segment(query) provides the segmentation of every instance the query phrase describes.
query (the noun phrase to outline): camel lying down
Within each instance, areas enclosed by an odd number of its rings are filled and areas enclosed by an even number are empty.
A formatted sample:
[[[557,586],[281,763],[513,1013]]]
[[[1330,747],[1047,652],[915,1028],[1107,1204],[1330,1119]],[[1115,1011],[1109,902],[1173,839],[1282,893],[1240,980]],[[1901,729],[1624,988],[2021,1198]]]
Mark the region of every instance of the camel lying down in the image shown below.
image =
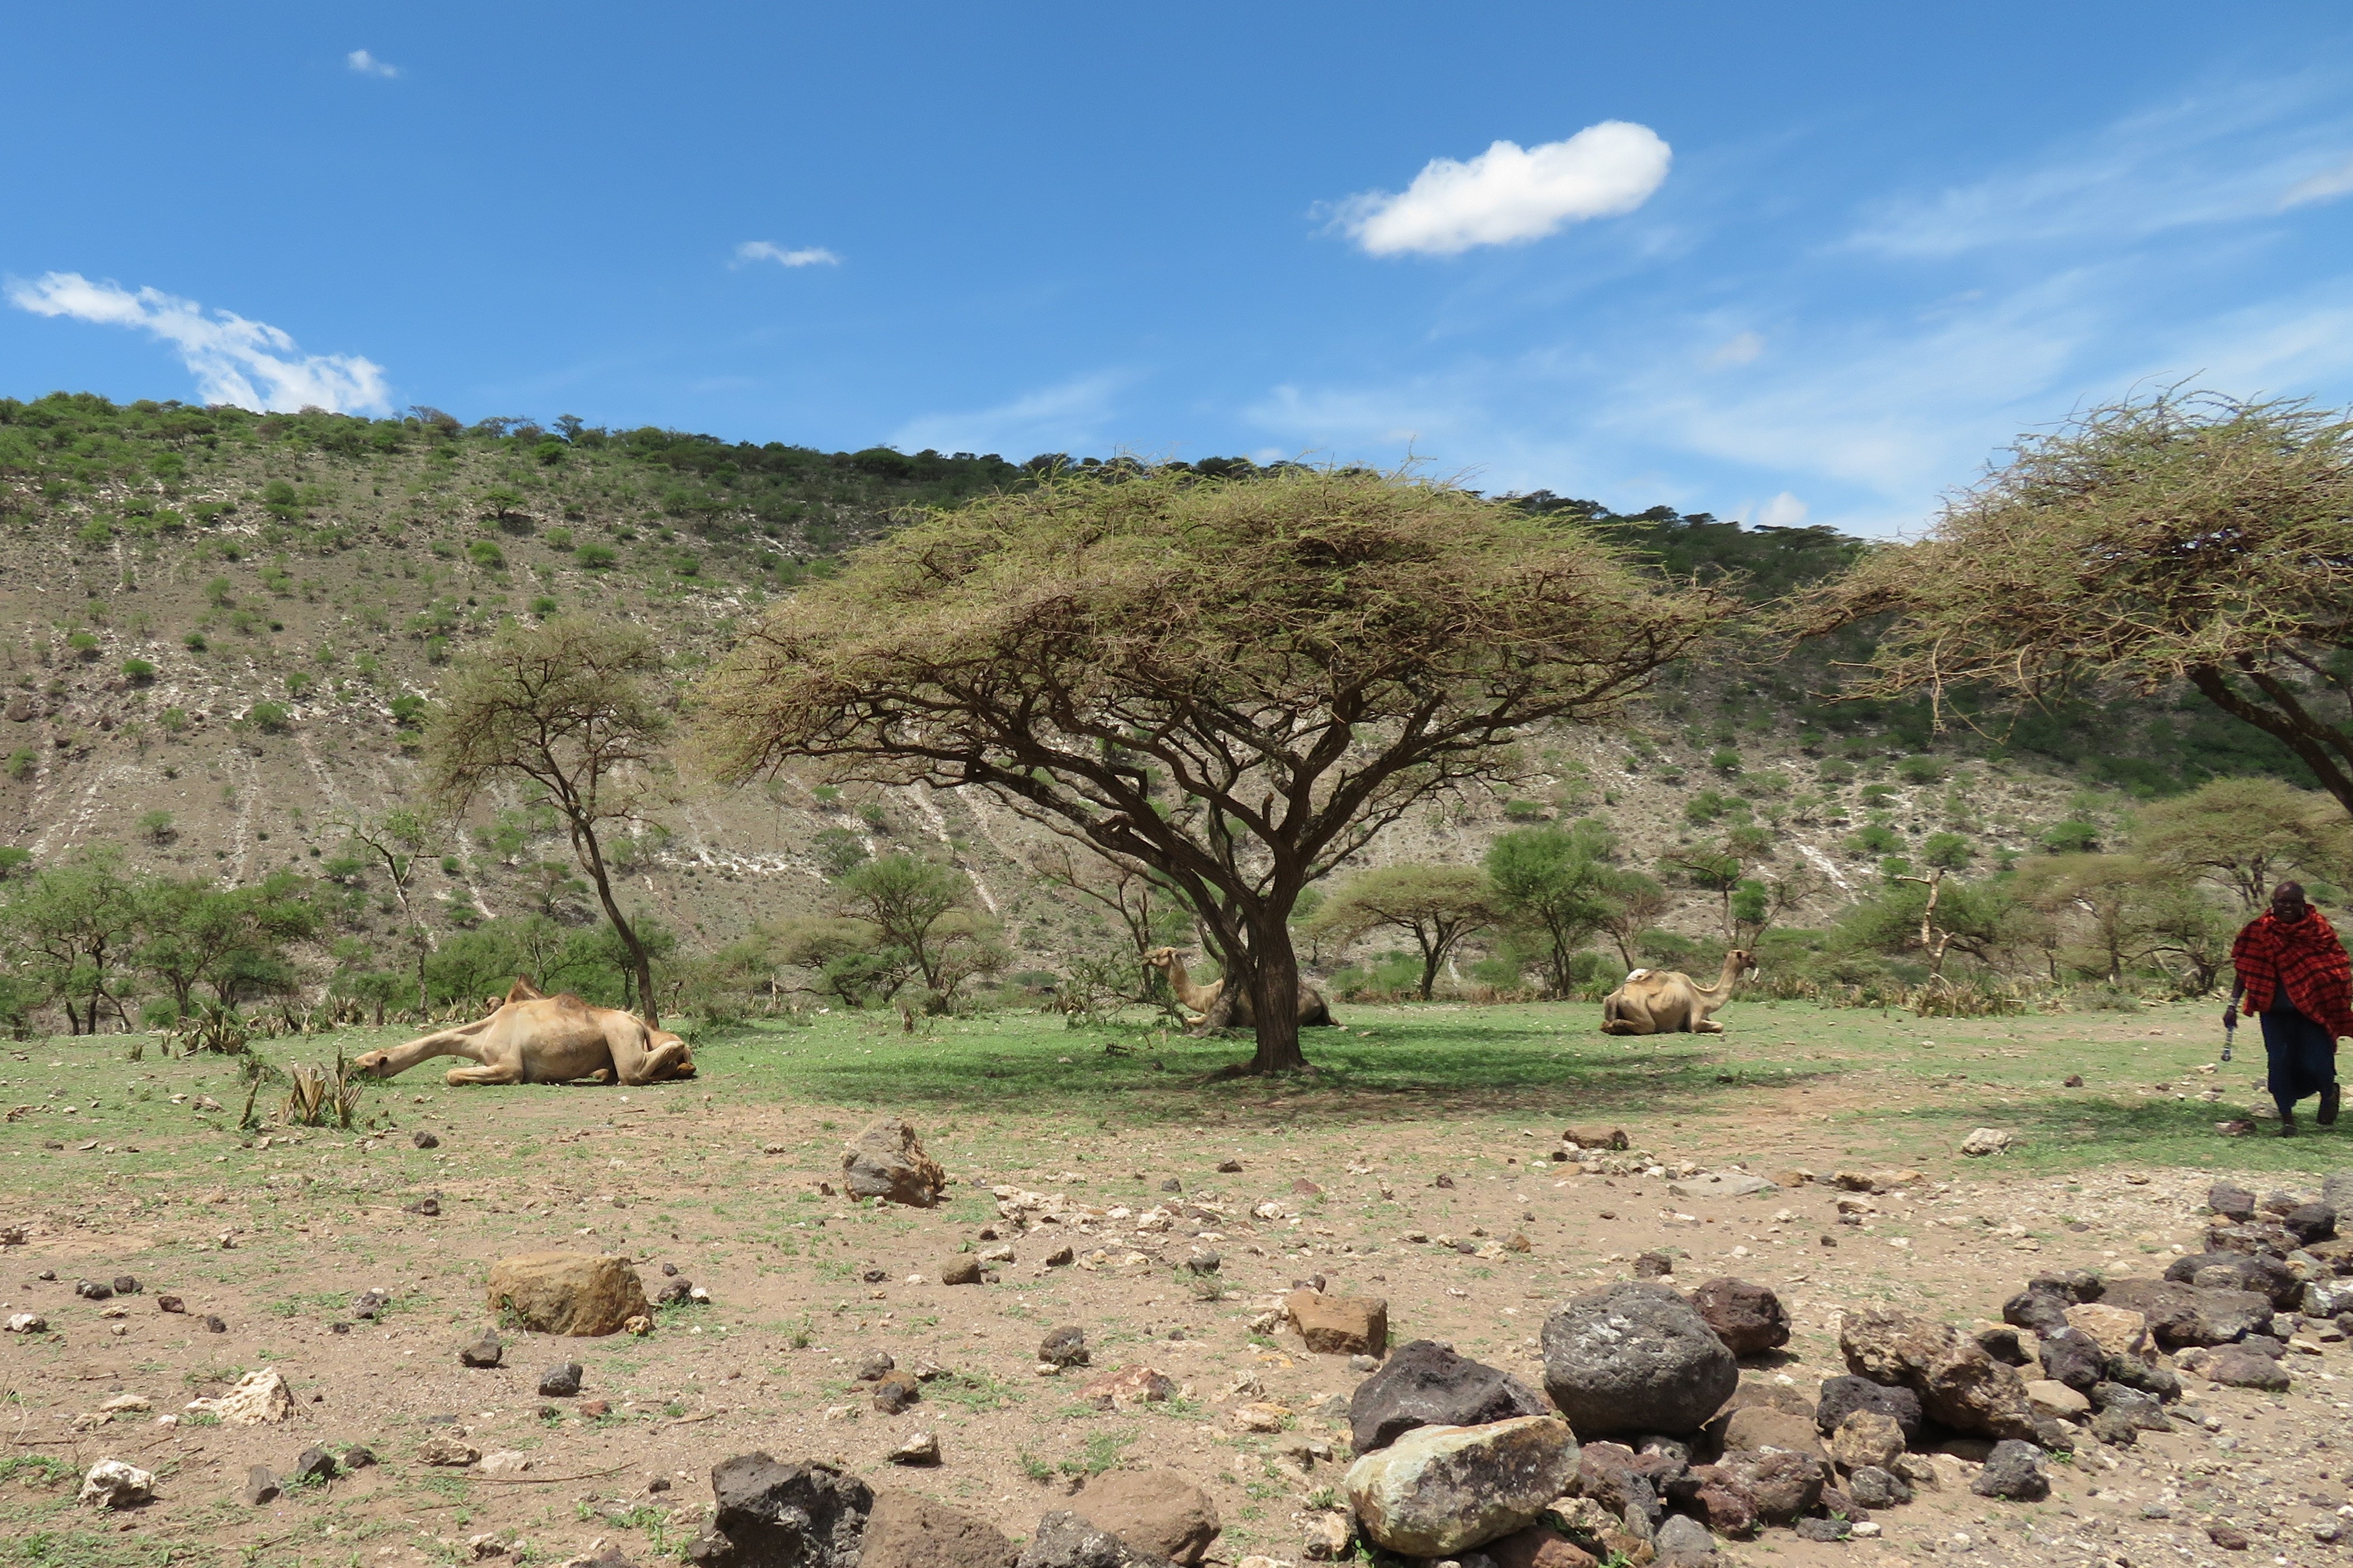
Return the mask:
[[[629,1012],[590,1005],[569,994],[549,997],[521,978],[489,1017],[427,1035],[387,1050],[366,1053],[353,1062],[355,1070],[378,1078],[392,1078],[431,1057],[460,1056],[480,1065],[449,1070],[445,1080],[452,1086],[565,1082],[584,1079],[635,1085],[696,1077],[687,1045],[674,1034],[649,1026]]]
[[[1726,954],[1717,984],[1707,987],[1679,971],[1637,969],[1629,973],[1622,984],[1605,999],[1602,1032],[1616,1035],[1646,1035],[1679,1032],[1722,1033],[1725,1027],[1711,1016],[1730,1000],[1739,979],[1755,971],[1751,953],[1736,948]]]

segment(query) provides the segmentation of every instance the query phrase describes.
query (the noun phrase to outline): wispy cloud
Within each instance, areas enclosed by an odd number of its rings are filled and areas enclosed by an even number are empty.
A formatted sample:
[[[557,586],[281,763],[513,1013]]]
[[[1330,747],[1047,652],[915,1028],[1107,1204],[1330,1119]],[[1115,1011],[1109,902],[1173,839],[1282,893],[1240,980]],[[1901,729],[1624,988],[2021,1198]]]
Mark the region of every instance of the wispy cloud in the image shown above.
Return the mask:
[[[381,411],[389,405],[384,370],[369,360],[353,355],[304,355],[288,332],[221,309],[207,313],[200,304],[148,288],[132,292],[111,281],[92,281],[77,273],[51,272],[33,280],[9,279],[5,290],[11,305],[37,315],[140,329],[172,345],[196,380],[198,395],[207,403],[225,403],[259,410],[293,410],[310,406],[342,412]]]
[[[1527,148],[1502,140],[1467,162],[1440,156],[1428,163],[1403,193],[1368,192],[1339,205],[1338,222],[1369,255],[1456,255],[1476,247],[1530,241],[1552,234],[1566,224],[1630,212],[1641,205],[1666,177],[1672,157],[1668,144],[1644,125],[1612,121],[1596,124],[1565,140]]]
[[[1081,375],[1028,394],[994,407],[967,412],[944,412],[917,416],[894,433],[889,444],[902,450],[996,451],[1016,461],[1039,452],[1100,450],[1105,444],[1105,431],[1114,415],[1114,397],[1134,379],[1125,372],[1104,371]]]
[[[346,57],[347,68],[354,73],[389,79],[401,76],[400,68],[374,56],[366,48],[350,51]]]
[[[1765,339],[1754,331],[1743,331],[1718,345],[1708,353],[1707,362],[1711,366],[1730,367],[1750,364],[1761,356],[1765,347]]]
[[[2279,204],[2283,209],[2315,203],[2330,201],[2353,192],[2353,158],[2349,158],[2333,166],[2298,181],[2284,193]]]
[[[839,255],[824,247],[785,248],[769,241],[745,241],[736,247],[732,266],[740,267],[756,262],[771,262],[787,268],[798,268],[818,265],[839,266],[841,260]]]

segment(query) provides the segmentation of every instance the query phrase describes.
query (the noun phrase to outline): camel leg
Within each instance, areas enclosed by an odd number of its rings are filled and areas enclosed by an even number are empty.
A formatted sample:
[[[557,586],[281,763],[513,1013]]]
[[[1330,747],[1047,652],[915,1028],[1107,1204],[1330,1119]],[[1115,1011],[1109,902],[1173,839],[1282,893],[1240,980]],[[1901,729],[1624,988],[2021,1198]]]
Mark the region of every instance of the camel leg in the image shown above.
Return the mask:
[[[1691,1025],[1692,1031],[1698,1033],[1720,1034],[1725,1032],[1723,1026],[1713,1019],[1702,1017]]]
[[[509,1063],[481,1065],[468,1068],[453,1068],[445,1076],[445,1081],[453,1088],[479,1085],[509,1085],[522,1082],[522,1076],[516,1065]]]
[[[655,1047],[645,1054],[636,1066],[634,1074],[621,1080],[633,1085],[643,1085],[664,1080],[691,1077],[693,1069],[690,1064],[688,1049],[683,1041],[670,1040]]]

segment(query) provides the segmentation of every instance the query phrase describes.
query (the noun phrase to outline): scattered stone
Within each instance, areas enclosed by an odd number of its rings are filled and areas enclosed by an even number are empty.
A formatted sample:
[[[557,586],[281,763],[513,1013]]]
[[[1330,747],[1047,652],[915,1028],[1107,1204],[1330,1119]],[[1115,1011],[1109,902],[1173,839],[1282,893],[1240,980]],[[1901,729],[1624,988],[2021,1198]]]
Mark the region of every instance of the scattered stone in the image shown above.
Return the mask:
[[[224,1319],[216,1315],[207,1315],[204,1321],[207,1331],[214,1333],[227,1333],[227,1326]]]
[[[841,1161],[845,1189],[851,1196],[877,1198],[911,1206],[932,1207],[940,1200],[948,1184],[944,1170],[923,1152],[913,1128],[901,1118],[879,1119],[849,1142]]]
[[[1946,1325],[1906,1314],[1868,1309],[1846,1314],[1841,1326],[1840,1346],[1852,1371],[1874,1382],[1908,1387],[1919,1395],[1926,1415],[1962,1434],[2000,1438],[2033,1438],[2037,1428],[2022,1382],[2016,1371],[1990,1358],[1979,1344]]]
[[[1316,1289],[1293,1290],[1285,1300],[1284,1313],[1301,1333],[1308,1351],[1318,1353],[1380,1355],[1386,1349],[1388,1307],[1381,1299],[1332,1296]]]
[[[76,1503],[112,1510],[138,1506],[153,1500],[155,1475],[120,1459],[100,1459],[85,1474]]]
[[[653,1306],[663,1307],[689,1302],[694,1287],[690,1279],[681,1277],[669,1279],[657,1292],[653,1298]]]
[[[263,1368],[243,1375],[226,1395],[191,1400],[185,1408],[192,1412],[213,1412],[225,1426],[274,1425],[285,1422],[293,1414],[294,1401],[287,1383],[274,1368]]]
[[[860,1359],[854,1371],[855,1380],[862,1382],[878,1382],[896,1367],[895,1359],[887,1352],[871,1352]]]
[[[1390,1446],[1406,1432],[1423,1426],[1474,1426],[1549,1411],[1538,1392],[1504,1371],[1461,1356],[1446,1344],[1420,1339],[1399,1346],[1381,1370],[1357,1385],[1347,1405],[1353,1447],[1359,1456]]]
[[[1894,1417],[1875,1410],[1858,1410],[1849,1414],[1829,1438],[1830,1455],[1842,1469],[1850,1472],[1867,1468],[1885,1468],[1906,1450],[1906,1439],[1903,1429]]]
[[[541,1397],[569,1398],[577,1395],[583,1383],[584,1370],[579,1363],[565,1363],[543,1371],[537,1385],[537,1392]]]
[[[1630,1281],[1572,1300],[1547,1318],[1542,1338],[1546,1391],[1581,1437],[1655,1432],[1685,1433],[1695,1429],[1719,1408],[1738,1384],[1738,1363],[1698,1311],[1668,1287]]]
[[[109,1300],[114,1293],[111,1286],[105,1283],[84,1279],[77,1282],[74,1290],[76,1296],[93,1300]]]
[[[461,1346],[456,1355],[462,1365],[478,1368],[495,1368],[501,1364],[503,1353],[502,1343],[494,1330],[486,1328],[473,1340]]]
[[[1075,1258],[1074,1248],[1067,1245],[1050,1251],[1045,1259],[1046,1266],[1050,1268],[1068,1267],[1073,1263]]]
[[[415,1147],[420,1150],[430,1150],[439,1147],[439,1141],[437,1135],[428,1131],[419,1130],[412,1135],[412,1142]]]
[[[1166,1402],[1175,1396],[1177,1385],[1173,1379],[1150,1366],[1130,1366],[1089,1384],[1081,1392],[1080,1398],[1105,1409],[1124,1410],[1137,1405]]]
[[[372,1467],[377,1462],[371,1448],[355,1445],[345,1449],[342,1457],[342,1463],[346,1470],[353,1471]]]
[[[1910,1502],[1913,1496],[1912,1489],[1902,1479],[1886,1468],[1876,1467],[1862,1467],[1851,1472],[1847,1479],[1849,1493],[1865,1509],[1886,1509]]]
[[[2064,1314],[2071,1327],[2090,1338],[2105,1356],[2144,1356],[2147,1348],[2147,1321],[2143,1314],[2104,1301],[2069,1307]]]
[[[1789,1319],[1774,1291],[1764,1286],[1727,1276],[1705,1280],[1690,1292],[1691,1304],[1735,1355],[1746,1359],[1785,1345],[1790,1338]]]
[[[1219,1511],[1209,1494],[1176,1472],[1158,1468],[1111,1471],[1091,1478],[1071,1505],[1071,1510],[1095,1526],[1112,1533],[1135,1552],[1183,1564],[1197,1564],[1222,1531]],[[1333,1555],[1345,1549],[1348,1538],[1344,1534]]]
[[[417,1452],[418,1461],[426,1465],[456,1468],[474,1465],[481,1458],[480,1451],[456,1436],[446,1433],[437,1433],[427,1437],[419,1446]]]
[[[1673,1268],[1673,1259],[1670,1255],[1655,1250],[1638,1255],[1633,1266],[1634,1278],[1639,1281],[1652,1280],[1672,1276]]]
[[[2250,1291],[2265,1296],[2276,1310],[2292,1310],[2304,1300],[2306,1280],[2284,1261],[2268,1257],[2232,1252],[2208,1252],[2189,1255],[2176,1259],[2165,1271],[2166,1279],[2203,1289]]]
[[[937,1276],[941,1284],[952,1286],[981,1284],[983,1277],[980,1260],[973,1255],[964,1254],[953,1257],[939,1266]]]
[[[186,1310],[183,1299],[175,1294],[163,1293],[156,1296],[155,1300],[158,1310],[164,1313],[185,1314]]]
[[[2006,1152],[2011,1143],[2013,1135],[2007,1131],[1982,1127],[1973,1130],[1961,1144],[1961,1153],[1970,1157],[1984,1157]]]
[[[1497,1568],[1598,1568],[1599,1559],[1557,1531],[1539,1522],[1485,1544],[1481,1550]]]
[[[1969,1489],[1975,1495],[2026,1502],[2041,1501],[2051,1492],[2049,1480],[2042,1467],[2042,1451],[2031,1442],[2006,1439],[1997,1443]]]
[[[275,1475],[264,1465],[255,1464],[248,1467],[245,1484],[240,1493],[241,1500],[249,1506],[263,1506],[279,1499],[282,1493],[282,1485]]]
[[[1017,1558],[1017,1568],[1165,1568],[1166,1561],[1131,1547],[1117,1536],[1071,1511],[1056,1511],[1044,1516]]]
[[[1083,1330],[1076,1325],[1066,1325],[1053,1330],[1041,1342],[1038,1353],[1039,1361],[1061,1368],[1088,1364],[1089,1355]]]
[[[1576,1144],[1580,1150],[1621,1152],[1630,1148],[1630,1140],[1623,1127],[1589,1126],[1567,1128],[1561,1135],[1563,1142]]]
[[[294,1463],[290,1479],[296,1485],[322,1483],[333,1479],[339,1472],[339,1467],[333,1456],[323,1447],[312,1447],[302,1451]]]
[[[1408,1432],[1386,1448],[1357,1459],[1346,1473],[1345,1487],[1363,1531],[1371,1541],[1393,1552],[1419,1556],[1443,1556],[1529,1525],[1577,1473],[1578,1446],[1568,1426],[1550,1416],[1526,1416],[1472,1426],[1419,1428]]]
[[[1239,1160],[1229,1158],[1218,1163],[1215,1169],[1221,1173],[1240,1173],[1244,1168]]]
[[[935,1433],[919,1432],[911,1436],[891,1449],[885,1456],[887,1462],[899,1465],[918,1467],[938,1465],[942,1459],[941,1447]]]
[[[111,1282],[112,1292],[117,1296],[138,1293],[141,1289],[141,1285],[135,1277],[126,1275],[114,1277]]]
[[[1012,1568],[1018,1552],[1012,1543],[992,1525],[913,1492],[888,1490],[876,1495],[859,1545],[859,1568]]]
[[[2056,1379],[2029,1380],[2025,1385],[2031,1405],[2038,1415],[2059,1419],[2076,1419],[2089,1413],[2094,1408],[2089,1394]]]
[[[626,1329],[631,1318],[649,1316],[650,1310],[636,1271],[626,1258],[548,1251],[507,1258],[491,1266],[486,1297],[492,1315],[512,1310],[523,1327],[533,1331],[575,1336],[602,1336]]]
[[[1221,1266],[1221,1255],[1214,1251],[1192,1254],[1187,1258],[1185,1266],[1188,1272],[1198,1275],[1209,1275],[1217,1273]]]
[[[2267,1297],[2245,1290],[2211,1289],[2163,1279],[2134,1279],[2116,1281],[2104,1298],[2110,1304],[2142,1313],[2151,1334],[2161,1348],[2170,1352],[2190,1345],[2211,1346],[2233,1342],[2267,1327],[2274,1309]]]
[[[2233,1345],[2214,1350],[2204,1363],[2201,1371],[2212,1382],[2228,1386],[2251,1388],[2274,1392],[2286,1392],[2292,1382],[2282,1362],[2253,1350]]]
[[[1356,1538],[1353,1516],[1337,1510],[1312,1513],[1305,1521],[1301,1550],[1303,1559],[1314,1562],[1335,1562],[1352,1556]],[[1495,1550],[1504,1543],[1489,1543],[1488,1553],[1501,1568],[1506,1567]],[[1516,1564],[1513,1568],[1526,1568]]]
[[[2002,1315],[2004,1323],[2042,1335],[2056,1332],[2068,1327],[2064,1312],[2070,1303],[2063,1298],[2048,1292],[2030,1289],[2010,1298],[2003,1305]]]
[[[2208,1540],[2221,1550],[2242,1552],[2249,1550],[2252,1543],[2248,1535],[2235,1527],[2219,1523],[2207,1527]]]
[[[1237,1407],[1231,1415],[1231,1423],[1238,1430],[1263,1434],[1281,1432],[1293,1414],[1287,1406],[1269,1402],[1258,1401],[1244,1404]]]
[[[722,1460],[711,1472],[716,1506],[710,1532],[689,1545],[686,1561],[709,1568],[857,1568],[862,1534],[876,1500],[867,1484],[820,1460],[807,1460],[782,1466],[763,1451]]]
[[[38,1313],[23,1312],[11,1315],[0,1328],[8,1333],[27,1335],[47,1333],[49,1326],[47,1319]]]
[[[920,1388],[917,1381],[910,1373],[895,1372],[876,1382],[872,1395],[872,1407],[885,1415],[897,1415],[920,1399]]]
[[[438,1217],[441,1212],[441,1205],[437,1198],[427,1197],[404,1205],[404,1212],[426,1217]]]
[[[385,1291],[371,1288],[353,1298],[350,1309],[353,1319],[357,1321],[375,1321],[390,1304],[390,1297]]]

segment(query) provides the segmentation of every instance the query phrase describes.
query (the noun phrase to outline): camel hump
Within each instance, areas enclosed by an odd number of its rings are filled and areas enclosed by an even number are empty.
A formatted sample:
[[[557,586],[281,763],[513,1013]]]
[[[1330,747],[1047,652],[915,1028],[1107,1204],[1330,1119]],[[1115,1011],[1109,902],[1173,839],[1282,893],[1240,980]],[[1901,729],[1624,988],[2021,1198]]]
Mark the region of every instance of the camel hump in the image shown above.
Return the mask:
[[[528,978],[518,974],[503,1001],[509,1004],[542,999],[545,994]]]
[[[1636,968],[1629,973],[1625,978],[1628,983],[1635,982],[1642,980],[1649,976],[1651,972],[1647,968]]]

